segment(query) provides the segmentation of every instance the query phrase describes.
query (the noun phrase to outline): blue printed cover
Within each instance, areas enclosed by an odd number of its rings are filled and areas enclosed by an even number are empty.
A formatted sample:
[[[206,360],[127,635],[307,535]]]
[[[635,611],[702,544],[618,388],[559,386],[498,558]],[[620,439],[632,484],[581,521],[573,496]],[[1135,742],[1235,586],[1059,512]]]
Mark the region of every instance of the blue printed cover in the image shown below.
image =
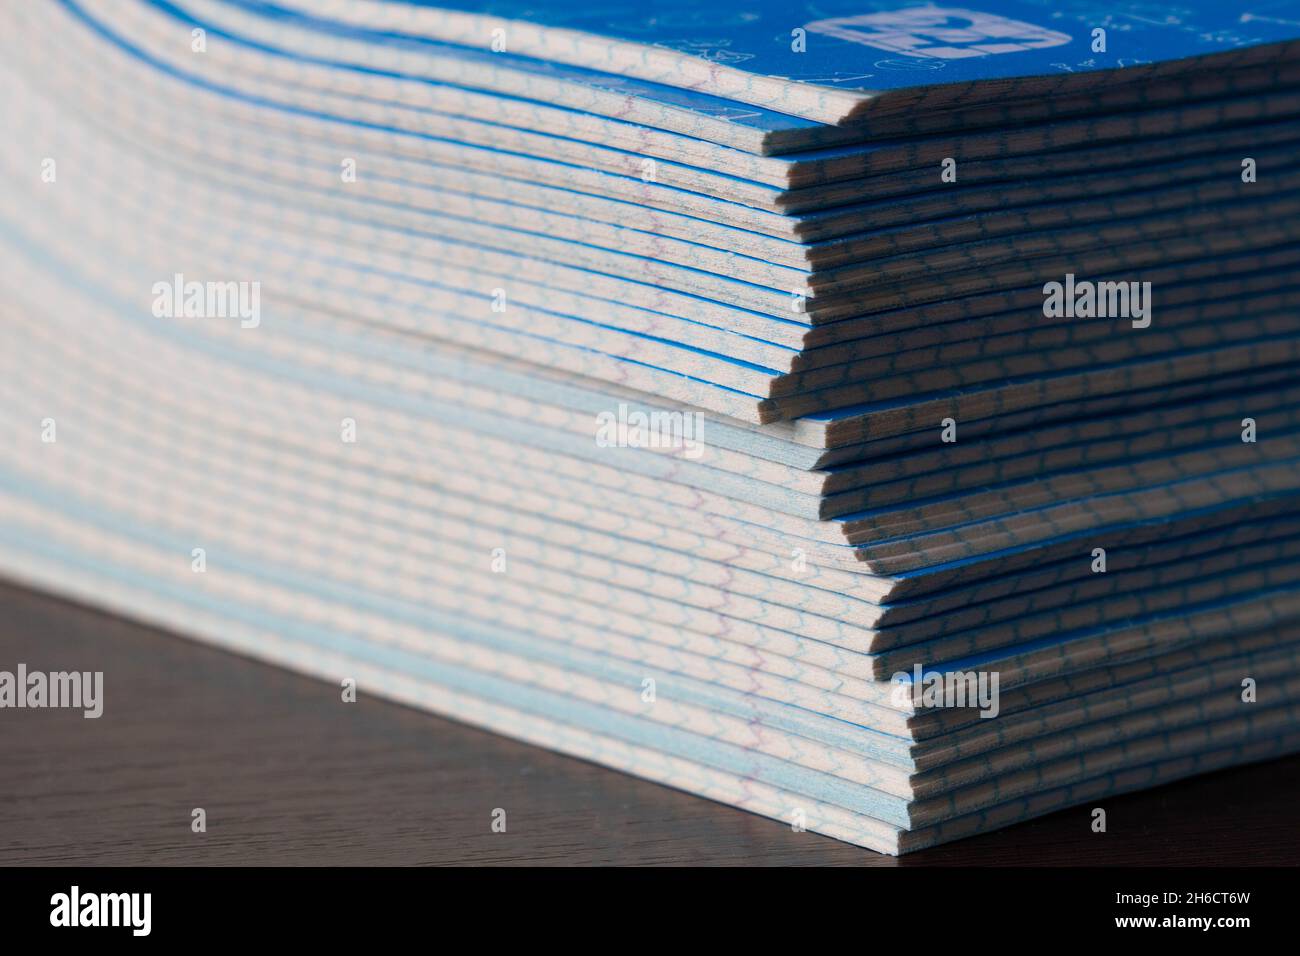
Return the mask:
[[[1300,3],[1289,0],[1240,4],[1193,0],[1170,4],[1133,0],[1102,4],[1086,0],[954,0],[935,4],[918,0],[820,0],[796,4],[777,0],[704,4],[687,0],[673,2],[576,4],[562,0],[498,0],[486,3],[470,0],[417,0],[417,4],[531,22],[672,50],[757,75],[863,91],[889,91],[924,85],[1103,70],[1189,58],[1300,38]],[[1106,30],[1106,52],[1094,52],[1094,29]],[[796,53],[792,30],[805,30],[806,50]]]

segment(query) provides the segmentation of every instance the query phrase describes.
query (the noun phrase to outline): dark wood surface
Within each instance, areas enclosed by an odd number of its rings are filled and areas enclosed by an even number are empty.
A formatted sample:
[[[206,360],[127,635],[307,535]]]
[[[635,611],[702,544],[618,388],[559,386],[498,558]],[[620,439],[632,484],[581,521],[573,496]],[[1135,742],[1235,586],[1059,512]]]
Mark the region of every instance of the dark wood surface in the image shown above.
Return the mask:
[[[1109,833],[1092,834],[1086,807],[1068,810],[1003,831],[894,860],[721,805],[377,699],[341,705],[337,688],[55,598],[0,583],[0,667],[105,672],[105,715],[96,721],[62,710],[0,710],[0,865],[272,864],[815,864],[909,866],[941,864],[1294,864],[1300,861],[1300,757],[1226,772],[1108,801]],[[507,811],[507,833],[491,832],[491,813],[498,807]],[[207,833],[191,832],[191,810],[206,810]]]

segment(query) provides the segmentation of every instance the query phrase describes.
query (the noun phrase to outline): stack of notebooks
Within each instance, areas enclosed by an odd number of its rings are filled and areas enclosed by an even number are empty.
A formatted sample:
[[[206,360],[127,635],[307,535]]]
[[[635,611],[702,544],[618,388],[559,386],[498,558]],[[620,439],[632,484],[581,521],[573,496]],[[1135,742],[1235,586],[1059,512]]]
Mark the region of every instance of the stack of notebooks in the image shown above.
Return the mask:
[[[1146,2],[961,0],[959,8],[894,0],[632,6],[361,0],[51,0],[0,9],[2,257],[0,574],[236,650],[886,853],[906,852],[1140,788],[1300,749],[1300,3],[1265,0],[1248,13],[1200,0],[1152,18]]]

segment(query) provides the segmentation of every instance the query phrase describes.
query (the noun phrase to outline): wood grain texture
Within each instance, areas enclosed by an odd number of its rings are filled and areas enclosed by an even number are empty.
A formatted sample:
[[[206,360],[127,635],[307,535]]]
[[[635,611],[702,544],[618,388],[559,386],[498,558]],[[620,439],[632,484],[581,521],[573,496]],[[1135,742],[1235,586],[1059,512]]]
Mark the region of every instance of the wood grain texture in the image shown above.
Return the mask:
[[[923,866],[927,865],[1294,864],[1300,861],[1300,757],[1224,772],[1105,802],[1110,832],[1091,834],[1087,808],[1072,809],[989,835],[894,860],[661,786],[373,698],[343,705],[337,688],[55,598],[0,583],[0,668],[103,670],[106,713],[96,721],[66,710],[0,710],[0,864],[197,865],[707,864]],[[191,811],[206,809],[208,833],[191,833]],[[490,832],[492,810],[507,810],[507,833]]]

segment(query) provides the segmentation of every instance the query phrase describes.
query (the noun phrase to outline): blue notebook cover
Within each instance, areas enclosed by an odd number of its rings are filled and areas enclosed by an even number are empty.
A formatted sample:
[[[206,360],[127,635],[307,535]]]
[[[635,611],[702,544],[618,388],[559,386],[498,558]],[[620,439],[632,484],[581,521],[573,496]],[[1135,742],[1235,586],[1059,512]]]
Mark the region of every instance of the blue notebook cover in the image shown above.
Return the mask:
[[[1144,66],[1142,73],[1172,73],[1191,68],[1199,58],[1255,48],[1256,52],[1224,62],[1261,62],[1285,54],[1282,44],[1300,37],[1300,5],[1286,0],[1241,7],[1198,0],[1163,9],[1136,0],[1100,5],[1082,0],[979,0],[938,4],[908,0],[830,0],[816,3],[708,4],[677,2],[656,5],[495,2],[410,3],[381,0],[346,5],[280,0],[280,8],[346,23],[546,59],[692,89],[830,123],[841,123],[880,108],[891,94],[949,87],[929,102],[955,104],[964,85],[992,83],[996,95],[1005,95],[1007,86],[994,81],[1073,77],[1048,89],[1087,89],[1078,76]],[[1033,95],[1034,85],[1012,86],[1021,95]],[[916,99],[896,96],[901,107]]]

